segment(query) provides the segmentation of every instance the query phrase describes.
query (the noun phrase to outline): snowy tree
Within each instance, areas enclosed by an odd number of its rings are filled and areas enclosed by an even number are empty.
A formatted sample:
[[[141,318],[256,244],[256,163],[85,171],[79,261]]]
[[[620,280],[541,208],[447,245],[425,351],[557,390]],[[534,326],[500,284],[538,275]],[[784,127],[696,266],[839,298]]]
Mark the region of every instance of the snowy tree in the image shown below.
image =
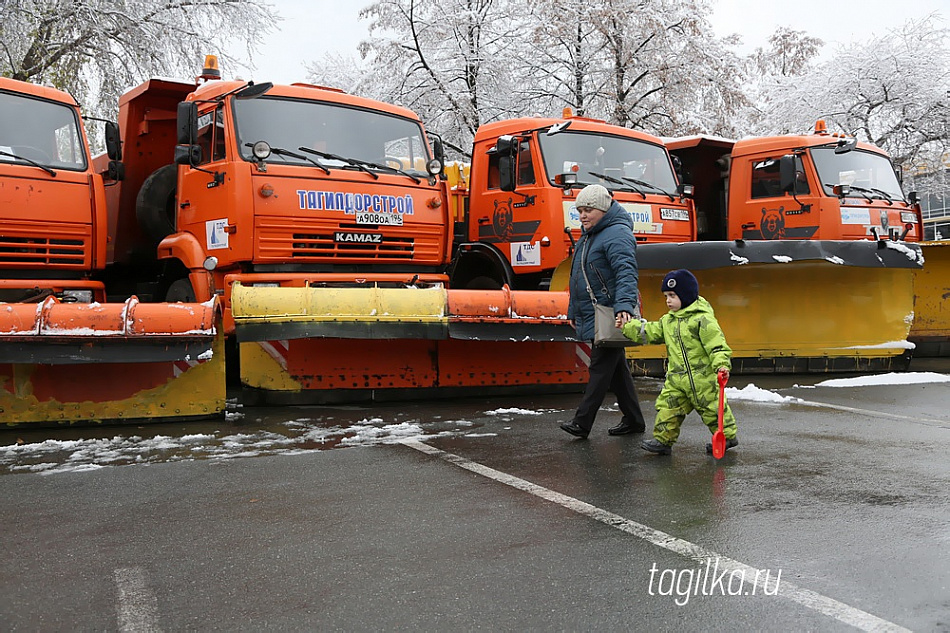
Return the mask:
[[[819,53],[824,44],[821,39],[808,36],[806,32],[793,30],[788,27],[779,27],[768,39],[768,48],[757,48],[751,57],[754,69],[761,75],[787,77],[801,74],[808,70],[813,61]]]
[[[484,122],[510,115],[509,55],[512,44],[518,40],[519,21],[514,20],[513,5],[506,0],[379,0],[362,11],[360,16],[371,19],[370,32],[384,34],[361,43],[361,52],[372,71],[361,85],[374,88],[374,97],[399,103],[422,114],[429,128],[444,131],[448,146],[461,153],[467,153],[474,131]]]
[[[732,39],[722,40],[714,35],[707,19],[710,9],[704,0],[624,0],[620,2],[606,2],[602,10],[602,27],[607,38],[612,90],[608,95],[612,110],[611,122],[663,135],[706,133],[725,135],[733,132],[736,113],[744,102],[741,89],[743,78],[738,58],[729,49]]]
[[[833,131],[843,131],[885,149],[898,164],[910,164],[928,155],[938,156],[950,149],[950,127],[948,121],[950,82],[950,34],[933,15],[919,21],[910,21],[881,37],[840,48],[830,59],[801,74],[779,81],[769,96],[770,107],[764,118],[773,132],[802,132],[812,128],[816,119],[825,117]]]
[[[588,116],[591,103],[602,92],[603,74],[598,72],[597,60],[602,59],[605,43],[590,17],[587,0],[536,0],[528,5],[527,36],[520,44],[524,52],[514,57],[515,75],[518,79],[518,91],[526,112],[556,117],[567,107],[580,116]]]
[[[246,43],[249,56],[254,52],[254,43],[278,17],[270,6],[259,0],[3,0],[0,11],[0,74],[16,79],[51,85],[71,93],[80,101],[108,112],[114,109],[119,94],[132,85],[153,75],[193,77],[201,67],[204,54],[227,50],[236,41]],[[225,61],[231,61],[227,55],[221,54]]]

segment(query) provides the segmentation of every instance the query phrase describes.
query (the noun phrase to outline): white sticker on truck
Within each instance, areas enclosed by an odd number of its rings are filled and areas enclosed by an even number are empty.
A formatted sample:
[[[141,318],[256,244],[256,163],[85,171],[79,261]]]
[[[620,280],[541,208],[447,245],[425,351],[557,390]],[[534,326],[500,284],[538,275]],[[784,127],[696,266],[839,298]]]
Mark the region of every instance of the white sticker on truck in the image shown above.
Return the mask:
[[[206,241],[208,250],[221,249],[225,249],[229,247],[228,239],[230,235],[225,231],[229,221],[226,219],[211,220],[206,222]]]
[[[870,214],[870,209],[866,208],[858,208],[842,207],[840,210],[842,224],[846,224],[859,225],[864,224],[866,225],[871,223]]]
[[[511,252],[510,259],[512,267],[525,266],[539,266],[541,262],[540,259],[540,243],[522,242],[515,242],[510,245]]]

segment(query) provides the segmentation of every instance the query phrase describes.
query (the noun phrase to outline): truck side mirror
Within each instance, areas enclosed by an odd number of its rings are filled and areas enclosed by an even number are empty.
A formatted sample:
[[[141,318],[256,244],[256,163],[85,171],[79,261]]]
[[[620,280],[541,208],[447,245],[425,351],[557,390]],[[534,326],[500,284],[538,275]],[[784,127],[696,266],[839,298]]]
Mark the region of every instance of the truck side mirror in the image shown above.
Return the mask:
[[[120,161],[122,156],[120,132],[117,124],[108,120],[105,124],[105,140],[108,157],[113,161]]]
[[[193,144],[197,136],[198,124],[198,113],[197,104],[193,102],[179,102],[177,110],[177,143],[184,145],[188,145]]]
[[[194,166],[200,163],[202,159],[202,149],[200,145],[183,144],[181,145],[176,145],[175,149],[174,160],[175,164],[181,165]]]
[[[106,174],[106,178],[116,182],[124,180],[125,174],[125,167],[122,162],[115,160],[109,160],[108,167]]]
[[[791,192],[794,196],[797,179],[796,160],[795,155],[783,155],[780,160],[780,189],[784,192]]]
[[[852,138],[843,139],[839,140],[834,150],[834,154],[838,154],[847,153],[855,149],[857,141],[857,139],[852,137]]]
[[[441,138],[433,135],[432,142],[434,158],[445,164],[445,155],[443,143]]]
[[[515,179],[517,150],[519,142],[515,137],[506,135],[500,137],[496,143],[495,150],[498,156],[499,180],[499,186],[502,191],[512,192],[516,190],[516,183]]]

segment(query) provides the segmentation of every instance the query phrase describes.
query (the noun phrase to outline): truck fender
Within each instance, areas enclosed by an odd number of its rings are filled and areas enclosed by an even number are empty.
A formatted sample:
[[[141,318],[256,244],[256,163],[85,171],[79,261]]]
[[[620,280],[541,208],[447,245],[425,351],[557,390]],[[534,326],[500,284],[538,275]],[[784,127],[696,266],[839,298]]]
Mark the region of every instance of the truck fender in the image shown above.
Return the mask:
[[[454,259],[449,268],[450,283],[452,288],[498,289],[505,285],[514,288],[514,273],[507,259],[501,251],[493,245],[484,243],[464,243],[459,245]]]
[[[138,223],[144,234],[156,244],[175,232],[177,211],[176,198],[178,166],[171,164],[159,168],[145,179],[136,197],[136,215]]]
[[[180,261],[189,271],[188,279],[190,279],[194,294],[194,301],[203,302],[213,298],[215,291],[212,273],[204,268],[206,254],[201,244],[194,235],[187,233],[175,233],[168,236],[160,242],[157,248],[157,257],[162,260],[173,259]],[[183,289],[181,284],[175,285],[179,279],[171,284],[170,291],[174,289],[177,296],[182,296]]]

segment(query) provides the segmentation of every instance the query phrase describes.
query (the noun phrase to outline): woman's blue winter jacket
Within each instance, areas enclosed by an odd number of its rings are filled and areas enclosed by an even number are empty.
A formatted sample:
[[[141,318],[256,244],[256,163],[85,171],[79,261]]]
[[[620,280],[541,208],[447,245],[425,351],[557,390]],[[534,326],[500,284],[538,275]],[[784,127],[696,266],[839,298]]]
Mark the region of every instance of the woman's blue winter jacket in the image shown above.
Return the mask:
[[[573,319],[576,332],[581,340],[592,341],[594,337],[594,307],[581,269],[582,263],[586,263],[587,278],[597,303],[613,307],[615,314],[625,311],[633,315],[638,302],[638,270],[636,256],[636,242],[633,232],[633,223],[629,214],[615,200],[604,216],[588,231],[583,231],[576,245],[569,284],[570,299],[568,318]]]

